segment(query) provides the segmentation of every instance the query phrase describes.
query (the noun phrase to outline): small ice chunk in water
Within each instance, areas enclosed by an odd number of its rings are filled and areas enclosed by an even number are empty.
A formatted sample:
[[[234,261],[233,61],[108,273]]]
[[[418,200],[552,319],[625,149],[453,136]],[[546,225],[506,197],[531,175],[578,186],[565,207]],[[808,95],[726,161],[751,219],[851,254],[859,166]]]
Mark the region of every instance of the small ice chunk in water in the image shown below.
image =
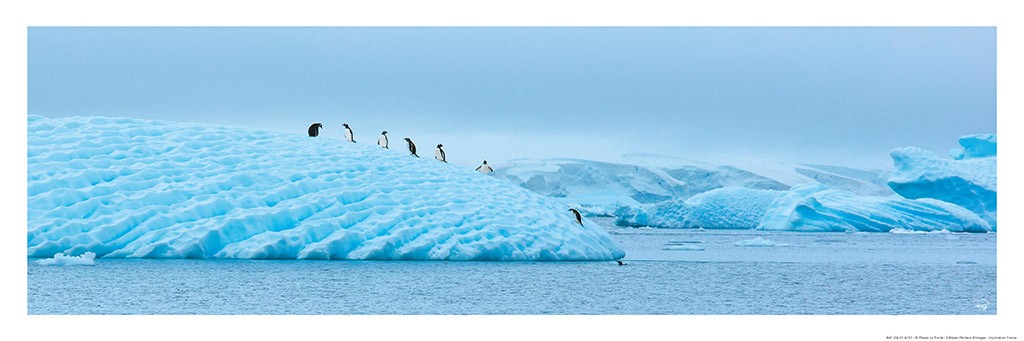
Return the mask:
[[[91,252],[86,252],[79,256],[73,256],[65,255],[62,253],[56,254],[53,258],[38,260],[36,264],[45,265],[84,265],[91,266],[95,265],[95,253]]]

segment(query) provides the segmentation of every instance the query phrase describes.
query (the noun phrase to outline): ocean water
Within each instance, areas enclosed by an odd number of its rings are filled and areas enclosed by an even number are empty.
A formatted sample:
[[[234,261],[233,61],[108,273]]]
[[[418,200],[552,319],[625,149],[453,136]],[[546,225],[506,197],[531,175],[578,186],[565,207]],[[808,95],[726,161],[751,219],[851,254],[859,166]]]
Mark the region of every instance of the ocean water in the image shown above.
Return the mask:
[[[612,262],[450,262],[428,261],[299,261],[98,259],[95,266],[45,266],[28,259],[28,314],[706,314],[719,315],[742,314],[996,314],[996,234],[964,234],[820,233],[622,228],[607,226],[613,237],[627,252],[625,267]]]

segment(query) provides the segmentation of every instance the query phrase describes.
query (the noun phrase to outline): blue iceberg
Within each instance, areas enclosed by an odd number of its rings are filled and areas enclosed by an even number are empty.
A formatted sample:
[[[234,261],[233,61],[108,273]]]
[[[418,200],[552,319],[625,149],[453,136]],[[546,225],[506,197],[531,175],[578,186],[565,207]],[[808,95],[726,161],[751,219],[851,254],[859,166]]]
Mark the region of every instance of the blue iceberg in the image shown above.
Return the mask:
[[[295,135],[227,127],[120,118],[80,117],[56,119],[28,116],[28,257],[48,258],[58,254],[81,255],[91,251],[99,257],[120,258],[359,259],[406,260],[611,260],[625,256],[603,228],[586,219],[581,228],[564,205],[502,180],[454,165],[410,157],[402,150],[306,136],[304,124],[298,124]]]
[[[692,197],[639,208],[623,207],[616,211],[616,224],[622,226],[653,226],[669,228],[743,229],[751,229],[757,226],[774,199],[785,192],[775,190],[753,189],[741,187],[724,187],[701,193]]]
[[[961,206],[977,214],[987,221],[994,231],[997,227],[997,182],[996,139],[994,134],[967,135],[959,140],[964,149],[954,153],[955,159],[941,158],[929,151],[914,147],[897,148],[890,153],[896,168],[889,178],[888,184],[895,192],[904,197],[913,199],[922,198],[933,198]]]
[[[848,191],[830,189],[823,184],[805,184],[793,188],[774,200],[757,227],[762,230],[811,231],[830,232],[887,232],[894,229],[918,231],[986,232],[991,229],[989,224],[973,212],[956,205],[933,199],[908,199],[897,196],[860,196]]]

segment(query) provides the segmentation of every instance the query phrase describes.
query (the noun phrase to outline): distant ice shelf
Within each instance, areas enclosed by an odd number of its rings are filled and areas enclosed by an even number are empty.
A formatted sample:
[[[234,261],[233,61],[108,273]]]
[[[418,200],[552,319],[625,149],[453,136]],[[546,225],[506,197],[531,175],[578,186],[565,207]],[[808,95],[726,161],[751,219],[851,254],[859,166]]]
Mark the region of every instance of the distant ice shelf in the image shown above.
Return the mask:
[[[894,193],[885,183],[888,173],[884,171],[855,169],[846,167],[778,162],[752,162],[727,165],[718,165],[681,158],[651,154],[626,154],[619,163],[572,159],[515,159],[495,168],[495,176],[507,179],[522,187],[582,209],[584,213],[593,216],[613,216],[619,208],[639,209],[645,206],[677,201],[681,202],[696,195],[721,188],[738,187],[760,190],[786,190],[793,186],[808,183],[824,183],[832,188],[846,190],[863,195],[886,195]]]
[[[237,128],[121,118],[91,117],[51,118],[28,116],[28,257],[51,257],[58,254],[73,256],[91,252],[106,258],[369,259],[396,260],[608,260],[622,258],[624,253],[603,228],[586,219],[580,228],[564,204],[496,178],[450,164],[410,157],[404,151],[382,149],[373,144],[354,144],[339,140],[306,137],[305,123],[297,123],[295,135]]]

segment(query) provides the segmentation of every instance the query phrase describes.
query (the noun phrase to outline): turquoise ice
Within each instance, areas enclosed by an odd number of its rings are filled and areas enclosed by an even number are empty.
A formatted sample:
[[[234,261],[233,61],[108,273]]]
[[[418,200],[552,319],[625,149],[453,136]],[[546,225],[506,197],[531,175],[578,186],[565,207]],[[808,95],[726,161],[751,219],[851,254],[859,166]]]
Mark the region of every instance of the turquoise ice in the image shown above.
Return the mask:
[[[83,117],[51,119],[40,116],[28,116],[28,256],[80,255],[89,252],[108,258],[363,259],[410,260],[606,260],[622,258],[624,253],[601,227],[585,219],[583,228],[574,223],[567,206],[499,179],[474,172],[472,168],[409,157],[403,149],[385,150],[374,145],[305,136],[306,122],[296,122],[295,135],[237,128],[121,118]]]
[[[907,198],[933,198],[961,206],[977,214],[987,221],[993,231],[997,229],[997,173],[996,134],[975,134],[962,137],[958,140],[963,148],[951,151],[953,159],[941,158],[932,152],[914,147],[895,148],[890,154],[894,162],[895,170],[888,180],[888,185],[898,194]]]

